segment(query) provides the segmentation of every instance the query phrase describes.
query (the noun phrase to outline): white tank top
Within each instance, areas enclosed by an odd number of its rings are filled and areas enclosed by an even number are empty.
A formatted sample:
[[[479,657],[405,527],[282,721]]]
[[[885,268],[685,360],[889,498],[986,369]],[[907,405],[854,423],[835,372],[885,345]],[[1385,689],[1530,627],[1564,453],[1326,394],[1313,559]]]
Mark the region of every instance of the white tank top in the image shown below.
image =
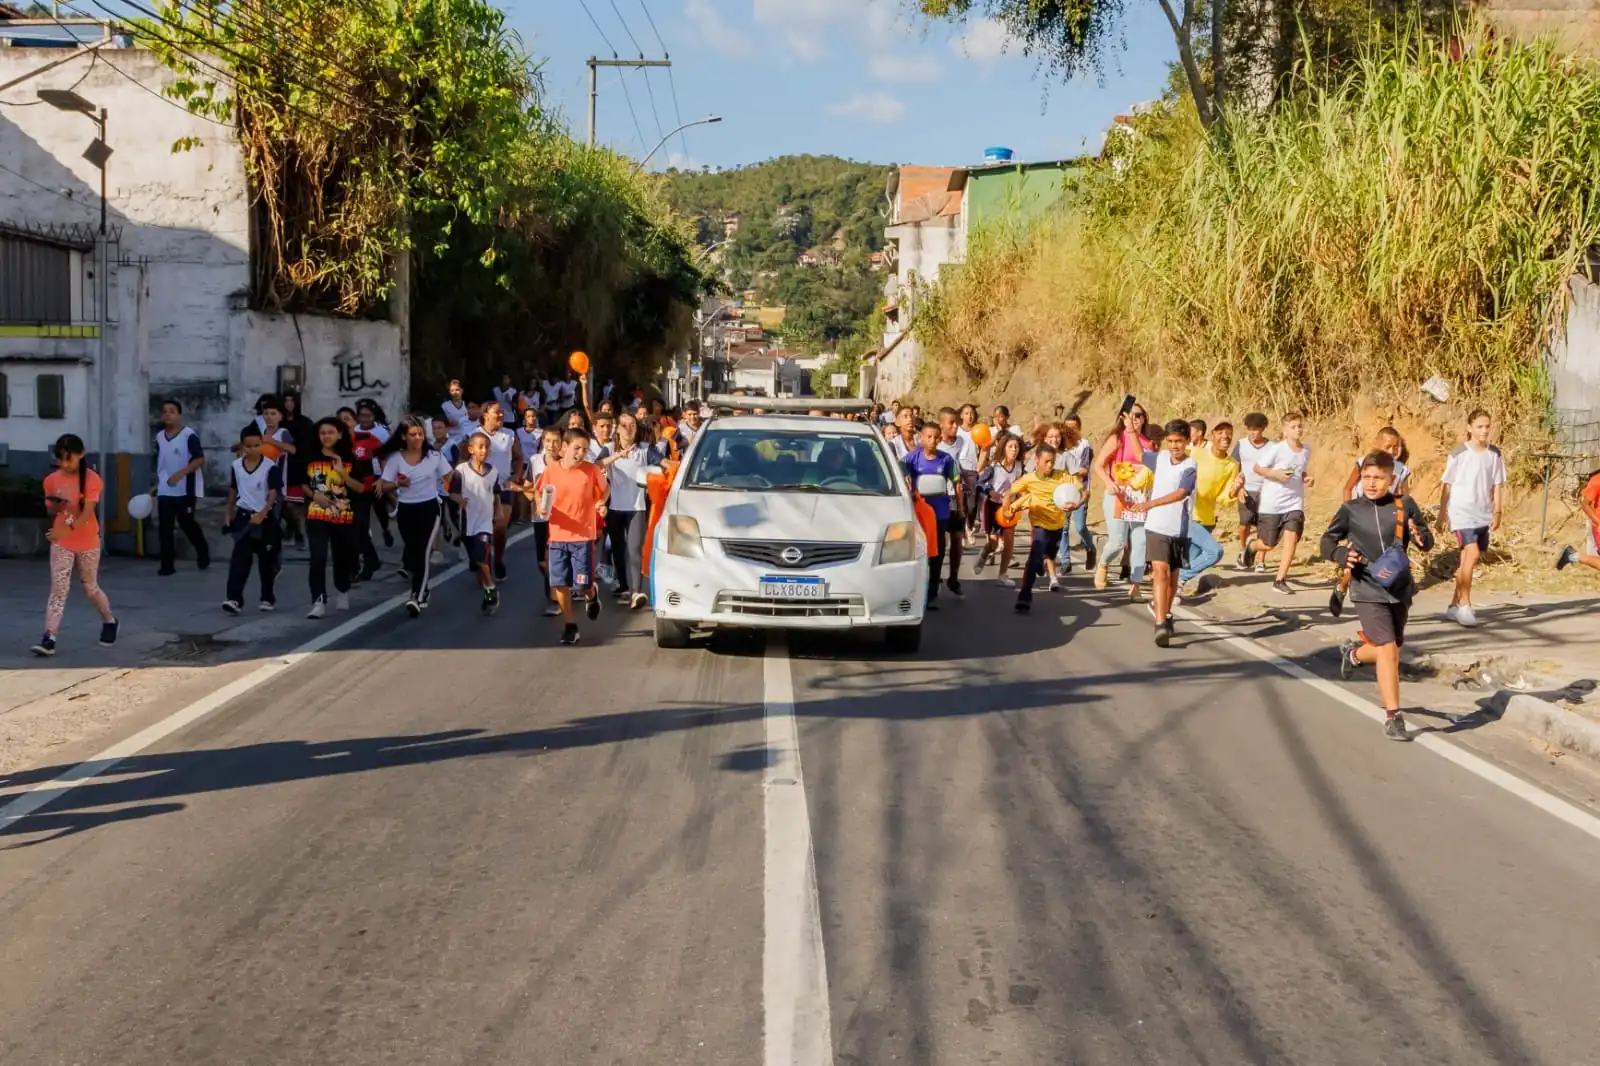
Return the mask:
[[[168,480],[192,461],[189,449],[189,440],[198,436],[192,428],[184,426],[173,436],[169,438],[164,428],[156,434],[155,441],[156,453],[157,495],[172,497],[204,497],[203,476],[203,467],[194,471],[176,485],[168,485]]]
[[[495,510],[501,478],[492,465],[487,465],[483,474],[475,473],[469,460],[457,466],[455,471],[460,483],[460,492],[465,501],[464,532],[467,536],[493,533]]]
[[[513,447],[517,439],[516,433],[503,427],[498,431],[491,433],[485,430],[478,431],[490,441],[488,461],[499,476],[502,484],[509,486],[511,480]]]

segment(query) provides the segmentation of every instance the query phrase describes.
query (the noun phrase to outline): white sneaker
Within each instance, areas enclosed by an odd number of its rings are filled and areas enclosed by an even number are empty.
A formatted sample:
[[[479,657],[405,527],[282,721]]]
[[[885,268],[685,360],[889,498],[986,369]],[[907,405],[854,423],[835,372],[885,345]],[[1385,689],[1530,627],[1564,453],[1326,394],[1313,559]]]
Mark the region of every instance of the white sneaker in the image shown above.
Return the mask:
[[[430,553],[430,565],[435,567],[444,565],[444,556],[441,551],[435,550]]]
[[[1458,621],[1458,613],[1459,609],[1457,605],[1451,604],[1446,610],[1444,616],[1447,621],[1455,622]]]
[[[1058,578],[1050,578],[1048,584],[1048,591],[1052,592],[1056,592],[1060,591],[1061,586]]]
[[[342,593],[336,592],[334,599],[334,610],[342,612],[350,610],[350,602],[348,593]]]
[[[1473,609],[1470,605],[1460,605],[1456,610],[1455,618],[1454,620],[1462,626],[1468,628],[1476,628],[1479,624]]]
[[[325,597],[315,599],[310,610],[307,615],[307,619],[321,619],[325,617],[327,612],[327,602]]]
[[[999,586],[1008,589],[1017,587],[1017,582],[1013,579],[1009,577],[1001,577],[998,581]]]

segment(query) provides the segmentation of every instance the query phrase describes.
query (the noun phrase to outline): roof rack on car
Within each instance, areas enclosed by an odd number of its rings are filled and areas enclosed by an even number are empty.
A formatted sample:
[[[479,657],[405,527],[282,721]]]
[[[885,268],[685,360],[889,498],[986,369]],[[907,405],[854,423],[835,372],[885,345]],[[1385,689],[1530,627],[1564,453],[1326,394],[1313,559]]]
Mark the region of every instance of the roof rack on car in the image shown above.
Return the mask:
[[[713,394],[705,400],[716,412],[723,413],[734,411],[753,412],[757,410],[770,414],[795,414],[804,415],[813,410],[831,413],[856,413],[870,411],[872,404],[868,400],[852,398],[829,399],[816,397],[778,398],[721,394]]]

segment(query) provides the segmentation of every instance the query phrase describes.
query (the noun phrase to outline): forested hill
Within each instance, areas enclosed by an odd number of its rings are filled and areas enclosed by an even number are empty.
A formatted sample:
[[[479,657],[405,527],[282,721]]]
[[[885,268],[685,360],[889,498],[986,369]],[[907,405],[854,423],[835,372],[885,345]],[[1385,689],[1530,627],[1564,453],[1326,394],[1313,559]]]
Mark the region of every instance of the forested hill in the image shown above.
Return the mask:
[[[885,188],[892,167],[860,163],[829,156],[787,156],[721,172],[668,172],[667,197],[680,212],[698,221],[700,243],[707,247],[726,239],[725,219],[738,218],[736,235],[718,250],[726,284],[734,293],[755,288],[762,303],[787,306],[789,315],[782,332],[786,344],[824,347],[862,330],[881,292],[883,275],[874,271],[869,258],[883,247]]]

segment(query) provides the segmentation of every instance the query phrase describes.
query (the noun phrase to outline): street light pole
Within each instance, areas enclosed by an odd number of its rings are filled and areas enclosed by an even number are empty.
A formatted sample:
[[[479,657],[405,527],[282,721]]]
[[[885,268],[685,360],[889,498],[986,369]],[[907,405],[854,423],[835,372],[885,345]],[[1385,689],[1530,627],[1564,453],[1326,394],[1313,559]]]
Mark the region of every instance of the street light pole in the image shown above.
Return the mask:
[[[685,130],[696,126],[720,123],[723,119],[719,116],[708,116],[708,117],[685,123],[667,133],[636,165],[634,169],[635,174],[639,173],[658,150],[674,136]]]

